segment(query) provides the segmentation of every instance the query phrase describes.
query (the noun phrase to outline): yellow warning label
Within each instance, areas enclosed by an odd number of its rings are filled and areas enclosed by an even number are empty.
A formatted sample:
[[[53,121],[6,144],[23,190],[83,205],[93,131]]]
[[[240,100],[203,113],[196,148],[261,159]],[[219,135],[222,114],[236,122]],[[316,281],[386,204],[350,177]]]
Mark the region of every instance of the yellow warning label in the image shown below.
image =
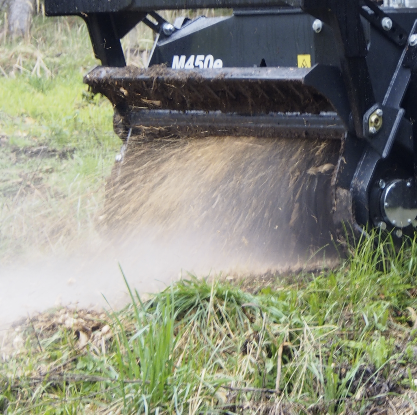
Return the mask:
[[[304,55],[299,55],[297,56],[298,62],[298,67],[301,68],[311,68],[311,55],[309,54],[302,54]]]

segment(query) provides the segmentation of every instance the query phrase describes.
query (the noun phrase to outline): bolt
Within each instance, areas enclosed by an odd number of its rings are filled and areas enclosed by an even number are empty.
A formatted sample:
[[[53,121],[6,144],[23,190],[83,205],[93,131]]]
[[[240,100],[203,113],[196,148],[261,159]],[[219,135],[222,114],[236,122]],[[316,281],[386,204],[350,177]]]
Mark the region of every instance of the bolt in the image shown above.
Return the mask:
[[[386,17],[382,19],[381,24],[382,28],[386,31],[388,31],[392,29],[393,24],[392,20],[388,17]]]
[[[370,114],[368,122],[369,126],[369,130],[370,134],[375,134],[381,129],[383,122],[383,117],[382,119],[383,112],[382,110],[378,108],[371,114]]]
[[[385,222],[382,221],[378,223],[378,227],[382,230],[386,230],[387,226]]]
[[[317,33],[320,33],[322,31],[323,25],[322,21],[318,19],[315,19],[312,26],[313,30]]]
[[[392,220],[392,224],[395,225],[396,224],[396,220]]]
[[[399,238],[403,237],[402,236],[402,230],[399,229],[395,231],[395,235]]]
[[[388,202],[385,202],[384,205],[385,207],[389,207],[389,206]]]
[[[170,23],[167,22],[162,25],[162,29],[163,33],[167,36],[171,36],[175,30],[175,27]]]
[[[411,181],[408,181],[407,183],[407,187],[412,187],[412,185]]]
[[[414,34],[409,37],[409,41],[408,42],[411,47],[413,47],[417,45],[417,35],[415,34]]]
[[[386,185],[385,181],[381,179],[380,179],[378,183],[379,187],[382,189],[384,189]]]

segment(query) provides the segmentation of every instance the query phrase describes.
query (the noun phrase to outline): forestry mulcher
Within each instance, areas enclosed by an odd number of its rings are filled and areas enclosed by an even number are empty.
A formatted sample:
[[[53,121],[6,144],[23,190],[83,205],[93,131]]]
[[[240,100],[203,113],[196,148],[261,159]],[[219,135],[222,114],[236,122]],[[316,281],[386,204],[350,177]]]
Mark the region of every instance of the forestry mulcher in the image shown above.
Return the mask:
[[[186,237],[203,252],[215,248],[227,256],[236,254],[267,265],[279,260],[287,263],[315,252],[331,252],[350,236],[362,234],[375,227],[392,234],[398,242],[415,233],[417,219],[417,0],[386,0],[382,3],[364,0],[44,0],[47,16],[78,15],[87,25],[95,55],[102,62],[83,79],[93,92],[105,95],[114,106],[114,129],[123,142],[109,185],[106,218],[108,224],[124,231],[141,229],[172,240]],[[127,67],[121,40],[139,22],[154,30],[155,40],[147,68]],[[226,9],[216,17],[206,18],[190,9]],[[185,10],[173,21],[164,20],[165,10]]]

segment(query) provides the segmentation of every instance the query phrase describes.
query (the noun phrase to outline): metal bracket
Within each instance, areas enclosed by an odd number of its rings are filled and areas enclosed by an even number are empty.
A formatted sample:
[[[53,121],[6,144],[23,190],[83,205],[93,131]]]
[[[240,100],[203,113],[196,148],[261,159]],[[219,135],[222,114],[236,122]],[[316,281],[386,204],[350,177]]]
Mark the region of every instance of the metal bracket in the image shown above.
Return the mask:
[[[119,12],[115,13],[93,13],[87,14],[83,12],[80,16],[83,18],[87,25],[94,52],[96,58],[100,60],[102,65],[106,66],[121,67],[126,65],[125,59],[120,40],[137,24],[146,17],[146,13],[138,12]]]
[[[417,64],[417,45],[412,46],[408,45],[404,50],[399,60],[391,81],[383,101],[382,106],[375,105],[368,110],[364,116],[364,134],[367,138],[370,145],[384,158],[388,157],[393,143],[395,140],[401,124],[405,122],[404,115],[405,111],[401,108],[402,102],[409,86],[412,73],[412,68],[415,68]],[[371,117],[380,116],[380,128],[376,131],[371,131]],[[417,20],[414,24],[410,34],[410,38],[417,30]]]
[[[397,139],[399,134],[411,135],[411,123],[404,118],[405,111],[401,107],[403,99],[409,86],[412,72],[410,68],[414,68],[417,63],[416,46],[409,45],[405,47],[392,78],[391,82],[380,108],[383,114],[384,119],[379,132],[373,137],[368,134],[367,140],[368,144],[364,149],[361,161],[358,164],[351,183],[351,187],[353,198],[353,202],[355,209],[355,216],[358,222],[364,225],[370,220],[369,215],[370,209],[369,205],[370,193],[375,172],[379,163],[390,155],[393,144]],[[364,129],[369,126],[369,117],[379,108],[375,105],[365,114],[364,121]],[[417,20],[411,30],[411,36],[417,29]]]
[[[85,21],[87,25],[95,56],[95,57],[101,61],[102,65],[109,66],[122,67],[126,65],[125,59],[120,40],[116,34],[116,32],[112,16],[106,13],[102,14],[97,14],[93,13],[88,15],[82,15],[82,17]]]
[[[173,32],[177,30],[178,29],[168,22],[157,13],[153,11],[152,11],[147,14],[150,16],[156,21],[154,22],[152,21],[146,17],[143,20],[144,23],[156,33],[161,35],[170,36]]]
[[[362,0],[363,4],[360,11],[361,15],[373,25],[377,30],[394,43],[399,46],[403,46],[406,44],[408,37],[407,31],[402,28],[398,23],[389,16],[374,2],[370,0]]]
[[[365,114],[376,102],[366,59],[368,53],[363,26],[360,15],[361,6],[358,0],[346,0],[342,1],[334,0],[325,0],[321,1],[309,0],[304,0],[303,10],[313,16],[322,20],[332,28],[339,51],[341,67],[344,81],[348,95],[354,132],[357,137],[364,138],[363,125],[363,118]]]
[[[159,34],[164,23],[167,23],[167,21],[161,17],[157,12],[152,11],[147,13],[147,15],[151,16],[156,22],[151,21],[148,17],[143,18],[143,23],[144,23],[151,29],[156,33]]]
[[[358,88],[360,81],[345,81],[347,88],[351,89],[350,105],[351,105],[356,135],[348,134],[345,142],[341,159],[345,161],[339,168],[336,179],[336,187],[350,191],[352,195],[352,204],[357,222],[363,226],[370,222],[370,194],[375,174],[381,161],[389,157],[395,141],[399,141],[399,134],[411,137],[411,123],[404,117],[405,111],[401,106],[409,86],[413,68],[417,69],[417,42],[407,35],[403,45],[404,49],[381,106],[377,104],[365,93]],[[345,57],[342,61],[342,67],[346,75],[357,76],[367,76],[367,82],[371,83],[367,71],[365,58],[361,58],[359,53],[357,59],[345,53]],[[361,134],[357,133],[358,129],[356,123],[360,120],[362,129]],[[411,35],[416,31],[416,22],[413,27]],[[370,117],[379,117],[378,123],[374,124],[375,119]],[[359,150],[362,154],[361,159],[357,159]],[[376,129],[371,131],[371,127],[377,127]],[[349,86],[354,85],[354,90]],[[361,109],[366,109],[361,114]],[[356,166],[353,170],[350,166]]]

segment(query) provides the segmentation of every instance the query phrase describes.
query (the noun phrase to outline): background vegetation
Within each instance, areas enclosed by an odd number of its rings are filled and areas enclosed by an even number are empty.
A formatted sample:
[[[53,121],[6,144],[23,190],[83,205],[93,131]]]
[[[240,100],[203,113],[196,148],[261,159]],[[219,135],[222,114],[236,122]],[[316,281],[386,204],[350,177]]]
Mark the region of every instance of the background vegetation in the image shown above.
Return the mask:
[[[33,253],[34,246],[41,252],[68,250],[81,239],[94,232],[94,224],[102,204],[105,178],[109,173],[119,146],[119,140],[112,130],[112,108],[108,101],[98,96],[92,98],[82,81],[83,75],[97,64],[92,53],[86,28],[80,19],[48,19],[38,15],[35,20],[30,41],[4,39],[0,47],[0,168],[2,172],[0,180],[0,263],[9,263],[15,255]]]

